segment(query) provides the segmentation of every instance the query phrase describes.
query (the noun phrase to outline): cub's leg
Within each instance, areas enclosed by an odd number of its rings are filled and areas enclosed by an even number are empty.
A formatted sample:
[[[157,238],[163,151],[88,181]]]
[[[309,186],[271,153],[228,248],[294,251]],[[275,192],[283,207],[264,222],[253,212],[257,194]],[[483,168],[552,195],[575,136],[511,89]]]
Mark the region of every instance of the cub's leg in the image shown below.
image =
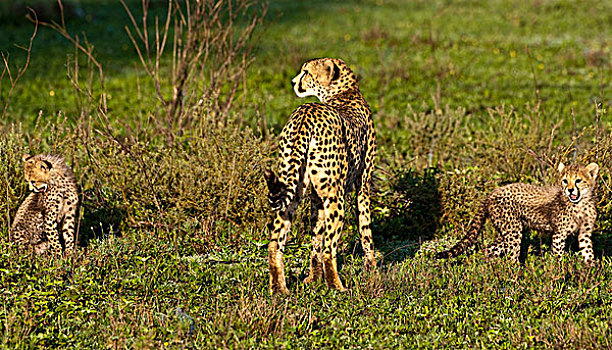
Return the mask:
[[[75,225],[77,208],[78,198],[75,193],[74,195],[70,195],[65,199],[64,208],[65,215],[63,219],[62,229],[61,229],[65,244],[66,251],[71,251],[74,249],[75,241]]]
[[[313,230],[312,235],[312,249],[310,259],[310,265],[309,276],[304,281],[304,283],[309,283],[317,280],[321,278],[323,273],[322,254],[322,235],[325,228],[325,212],[322,200],[321,199],[314,189],[311,191],[311,222]]]
[[[584,259],[588,263],[593,263],[595,260],[592,244],[591,236],[593,228],[595,222],[595,218],[591,221],[585,220],[582,224],[579,232],[578,237],[580,252]]]
[[[486,248],[485,247],[484,253],[486,257],[499,257],[503,256],[506,252],[506,247],[505,240],[503,235],[503,231],[497,229],[497,234],[493,242]]]
[[[36,254],[43,254],[48,250],[50,246],[49,241],[46,240],[46,236],[44,233],[44,218],[42,212],[36,211],[32,217],[30,228],[31,231],[30,244]]]
[[[54,201],[48,204],[45,209],[44,226],[44,232],[50,245],[50,248],[53,254],[58,255],[62,255],[62,249],[59,238],[58,225],[58,217],[60,209],[59,206],[60,205],[59,201]]]
[[[34,193],[30,193],[18,209],[10,230],[10,240],[14,242],[18,245],[19,249],[23,249],[31,244],[32,239],[42,235],[42,214],[40,210],[36,208],[36,197]]]
[[[558,257],[561,257],[565,249],[567,237],[571,234],[570,228],[565,226],[559,226],[554,233],[552,239],[552,253]]]
[[[15,225],[11,230],[11,240],[17,244],[17,246],[21,249],[29,244],[28,232],[20,225]]]
[[[505,239],[507,246],[507,253],[511,260],[518,262],[520,256],[521,244],[523,233],[523,225],[519,218],[512,217],[506,222]]]
[[[494,226],[497,232],[497,235],[493,242],[485,251],[485,256],[500,257],[507,254],[512,260],[518,261],[520,253],[520,244],[522,237],[523,226],[519,219],[507,210],[501,210],[497,208],[490,208],[489,211],[490,215],[490,219]]]
[[[497,258],[507,254],[507,247],[505,235],[505,225],[506,219],[502,213],[495,207],[490,207],[488,208],[490,220],[496,230],[497,234],[493,241],[484,251],[486,257],[495,257]]]

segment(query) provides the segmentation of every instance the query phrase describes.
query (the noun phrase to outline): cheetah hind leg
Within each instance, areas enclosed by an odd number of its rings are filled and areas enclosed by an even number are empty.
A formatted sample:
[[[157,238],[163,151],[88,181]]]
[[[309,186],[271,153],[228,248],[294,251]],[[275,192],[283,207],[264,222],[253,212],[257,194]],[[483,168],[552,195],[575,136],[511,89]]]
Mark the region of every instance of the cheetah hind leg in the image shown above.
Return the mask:
[[[308,176],[304,174],[304,169],[300,168],[300,172],[302,180],[298,184],[296,197],[286,206],[281,206],[281,210],[274,210],[274,219],[270,228],[271,233],[270,240],[268,247],[269,256],[270,290],[270,294],[288,294],[289,291],[286,285],[286,281],[283,257],[285,245],[287,240],[293,218],[298,205],[303,197],[308,186],[309,180]],[[269,179],[269,174],[264,174],[270,190],[270,194],[276,193],[273,187],[270,187],[270,179],[275,179],[274,175]],[[280,183],[276,179],[271,181],[277,185]]]
[[[39,255],[44,253],[47,252],[50,247],[50,246],[49,242],[45,241],[34,245],[32,247],[35,253]]]
[[[500,217],[492,217],[492,222],[497,231],[497,235],[492,244],[485,249],[485,256],[490,257],[500,257],[505,255],[509,255],[510,259],[518,262],[520,253],[523,226],[519,219],[515,218],[508,218],[509,215],[503,215]]]
[[[344,195],[339,191],[338,195],[334,197],[329,197],[324,203],[326,228],[328,228],[323,243],[324,247],[323,254],[324,273],[327,285],[340,291],[346,291],[339,277],[337,265],[337,260],[336,255],[338,242],[341,232],[344,219]]]
[[[269,286],[270,294],[288,294],[289,290],[287,289],[284,268],[284,263],[283,259],[284,247],[291,225],[290,213],[277,211],[274,219],[270,226],[271,235],[269,244],[268,245],[270,282]]]
[[[304,279],[304,283],[310,283],[321,279],[323,274],[322,251],[322,234],[325,228],[325,213],[322,200],[314,190],[311,193],[311,222],[313,227],[312,238],[312,249],[310,259],[310,268],[308,277]]]
[[[506,250],[509,257],[511,261],[519,262],[520,255],[521,249],[521,244],[523,233],[523,226],[519,219],[514,219],[507,223],[508,226],[505,237],[506,246],[507,244]]]
[[[493,242],[484,250],[485,257],[490,258],[488,257],[493,257],[498,258],[505,254],[505,250],[506,250],[504,238],[502,234],[498,233],[495,238]]]

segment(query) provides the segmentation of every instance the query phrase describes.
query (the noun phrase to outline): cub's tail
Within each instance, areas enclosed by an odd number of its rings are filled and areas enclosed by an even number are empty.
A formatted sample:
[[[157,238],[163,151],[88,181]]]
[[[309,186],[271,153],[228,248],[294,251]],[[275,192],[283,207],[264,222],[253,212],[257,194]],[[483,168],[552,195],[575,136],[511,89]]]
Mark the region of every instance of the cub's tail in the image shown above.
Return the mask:
[[[475,216],[468,232],[458,243],[451,248],[445,251],[437,253],[436,256],[437,259],[445,259],[454,257],[458,256],[464,252],[467,248],[475,244],[477,240],[478,234],[481,230],[488,215],[487,204],[486,199],[481,205],[478,211]]]

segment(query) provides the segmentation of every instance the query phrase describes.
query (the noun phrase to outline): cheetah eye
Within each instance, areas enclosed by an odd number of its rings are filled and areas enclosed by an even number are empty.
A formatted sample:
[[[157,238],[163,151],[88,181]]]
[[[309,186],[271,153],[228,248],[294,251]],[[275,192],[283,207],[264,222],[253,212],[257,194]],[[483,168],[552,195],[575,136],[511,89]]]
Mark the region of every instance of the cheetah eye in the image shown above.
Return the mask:
[[[578,184],[582,182],[583,181],[579,178],[578,177],[575,181],[575,184]]]
[[[563,185],[567,185],[568,183],[567,179],[563,179],[562,181]]]

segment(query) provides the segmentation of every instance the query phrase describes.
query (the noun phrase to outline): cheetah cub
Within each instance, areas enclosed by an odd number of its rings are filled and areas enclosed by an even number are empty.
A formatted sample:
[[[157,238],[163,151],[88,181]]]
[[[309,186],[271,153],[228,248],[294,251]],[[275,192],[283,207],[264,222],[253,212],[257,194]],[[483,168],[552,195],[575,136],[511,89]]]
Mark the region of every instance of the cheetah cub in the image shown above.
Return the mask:
[[[62,250],[59,234],[61,232],[66,252],[73,250],[75,242],[75,222],[78,203],[78,190],[75,177],[71,169],[62,157],[55,155],[40,155],[32,156],[26,154],[23,158],[24,164],[24,177],[29,187],[30,193],[19,208],[11,228],[12,240],[22,246],[28,247],[38,254],[43,253],[49,249],[55,254],[61,254]]]
[[[458,243],[448,250],[437,254],[437,258],[448,258],[458,256],[476,242],[477,236],[488,216],[498,233],[491,245],[485,249],[485,255],[497,257],[506,255],[518,262],[523,231],[527,228],[552,233],[552,246],[554,254],[561,255],[565,247],[566,238],[571,234],[578,232],[580,252],[586,262],[594,262],[591,236],[597,217],[595,193],[596,189],[596,179],[599,169],[598,164],[592,163],[584,167],[576,165],[565,166],[562,162],[558,168],[560,175],[557,185],[550,187],[540,187],[528,184],[519,183],[507,185],[496,189],[483,201],[466,236]]]

